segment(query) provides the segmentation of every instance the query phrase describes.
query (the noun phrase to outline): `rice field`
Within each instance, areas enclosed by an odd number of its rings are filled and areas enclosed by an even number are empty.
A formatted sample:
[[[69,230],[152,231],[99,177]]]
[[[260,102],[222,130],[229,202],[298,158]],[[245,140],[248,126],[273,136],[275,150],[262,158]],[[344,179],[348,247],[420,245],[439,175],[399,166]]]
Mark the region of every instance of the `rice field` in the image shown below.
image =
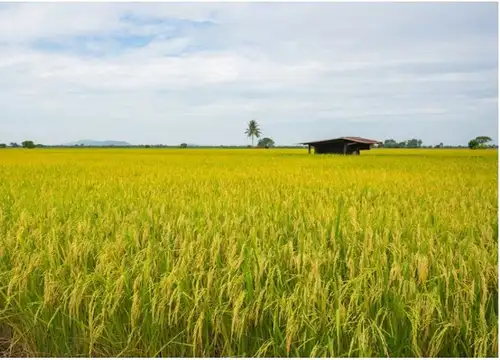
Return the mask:
[[[372,150],[355,157],[307,155],[307,150],[81,149],[0,150],[0,356],[21,356],[234,357],[379,357],[498,357],[498,154],[496,150]]]

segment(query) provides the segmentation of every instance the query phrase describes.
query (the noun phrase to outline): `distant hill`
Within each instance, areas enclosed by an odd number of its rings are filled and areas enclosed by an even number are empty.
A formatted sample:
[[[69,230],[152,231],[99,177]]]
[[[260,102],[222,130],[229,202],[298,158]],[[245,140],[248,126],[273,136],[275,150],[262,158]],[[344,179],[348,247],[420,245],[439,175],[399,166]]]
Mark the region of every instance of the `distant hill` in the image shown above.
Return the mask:
[[[128,142],[122,141],[104,140],[106,141],[86,140],[80,140],[80,141],[69,143],[63,144],[63,146],[74,146],[83,144],[85,146],[132,146]]]

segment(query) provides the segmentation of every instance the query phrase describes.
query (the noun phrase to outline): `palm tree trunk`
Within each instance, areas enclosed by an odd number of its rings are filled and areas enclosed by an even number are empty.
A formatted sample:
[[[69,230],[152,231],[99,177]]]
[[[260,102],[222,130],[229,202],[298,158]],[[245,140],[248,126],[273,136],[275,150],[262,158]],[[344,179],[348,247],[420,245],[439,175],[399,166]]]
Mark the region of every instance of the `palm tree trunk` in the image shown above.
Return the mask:
[[[252,147],[254,147],[254,137],[252,134]]]

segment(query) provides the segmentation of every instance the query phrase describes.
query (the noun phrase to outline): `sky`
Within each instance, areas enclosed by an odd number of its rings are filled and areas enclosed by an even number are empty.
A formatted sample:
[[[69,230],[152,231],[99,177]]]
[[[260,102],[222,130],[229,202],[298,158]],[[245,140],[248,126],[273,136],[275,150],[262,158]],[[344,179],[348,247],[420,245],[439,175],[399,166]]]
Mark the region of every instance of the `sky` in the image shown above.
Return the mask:
[[[498,3],[196,3],[13,3],[0,5],[0,142],[31,140],[44,144],[59,144],[85,139],[126,141],[133,144],[161,144],[238,145],[251,143],[244,133],[248,121],[254,119],[259,123],[263,134],[281,145],[342,136],[361,136],[382,141],[391,138],[400,141],[418,137],[427,145],[442,143],[453,145],[464,144],[476,136],[490,136],[498,144]]]

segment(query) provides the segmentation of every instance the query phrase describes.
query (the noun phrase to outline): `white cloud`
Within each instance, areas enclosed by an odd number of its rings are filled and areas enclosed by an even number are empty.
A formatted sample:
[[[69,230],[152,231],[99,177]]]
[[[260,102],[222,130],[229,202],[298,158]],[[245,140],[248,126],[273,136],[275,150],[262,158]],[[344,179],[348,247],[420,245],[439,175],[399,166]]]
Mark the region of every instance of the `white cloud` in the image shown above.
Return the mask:
[[[38,142],[58,143],[87,138],[112,138],[138,143],[245,143],[244,128],[246,121],[255,117],[278,143],[291,143],[327,135],[352,135],[398,138],[420,136],[428,144],[443,141],[462,143],[481,130],[496,138],[497,104],[497,33],[496,4],[217,4],[13,4],[0,11],[0,142],[17,141],[32,138]],[[445,136],[428,127],[429,122],[450,129]],[[149,37],[150,43],[135,45],[132,36]]]

